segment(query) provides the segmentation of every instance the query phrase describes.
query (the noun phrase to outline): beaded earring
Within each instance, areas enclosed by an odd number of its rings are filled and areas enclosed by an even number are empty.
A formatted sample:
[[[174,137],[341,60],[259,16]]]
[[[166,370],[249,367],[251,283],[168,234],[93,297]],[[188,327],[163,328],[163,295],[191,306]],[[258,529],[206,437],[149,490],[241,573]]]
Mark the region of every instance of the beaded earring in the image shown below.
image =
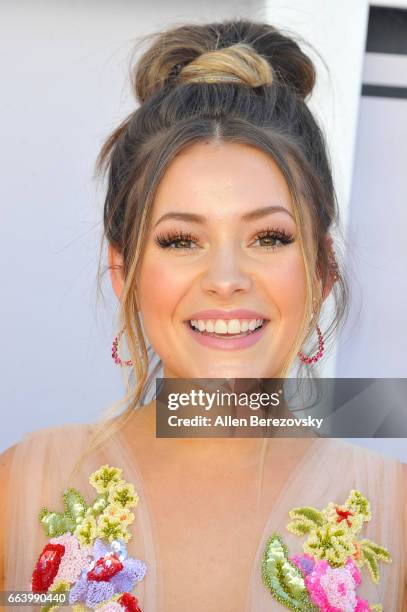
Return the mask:
[[[317,323],[315,327],[318,335],[318,351],[312,356],[307,356],[301,351],[297,354],[302,362],[308,365],[312,363],[316,363],[323,355],[324,351],[324,340],[322,332],[318,324]],[[314,318],[317,307],[318,302],[316,298],[313,298],[313,305],[312,316],[311,323]],[[308,330],[311,329],[309,325]]]
[[[306,356],[300,351],[298,355],[302,362],[308,365],[312,363],[316,363],[323,355],[324,351],[324,340],[323,335],[320,328],[317,323],[316,329],[318,336],[318,342],[319,346],[316,354],[312,356]],[[332,246],[330,246],[328,256],[329,265],[332,276],[334,282],[336,282],[339,278],[338,272],[339,268],[336,258],[335,252]],[[317,301],[315,298],[313,301],[314,308],[313,311],[314,312]]]
[[[318,335],[319,343],[319,347],[317,353],[313,356],[306,356],[300,351],[298,355],[302,362],[306,364],[316,363],[323,355],[324,351],[324,342],[323,335],[320,328],[317,323],[316,330]]]
[[[118,347],[119,341],[121,337],[124,332],[124,327],[115,338],[114,338],[112,346],[112,357],[116,364],[122,367],[125,366],[131,367],[133,364],[132,360],[130,360],[122,361],[118,354]]]

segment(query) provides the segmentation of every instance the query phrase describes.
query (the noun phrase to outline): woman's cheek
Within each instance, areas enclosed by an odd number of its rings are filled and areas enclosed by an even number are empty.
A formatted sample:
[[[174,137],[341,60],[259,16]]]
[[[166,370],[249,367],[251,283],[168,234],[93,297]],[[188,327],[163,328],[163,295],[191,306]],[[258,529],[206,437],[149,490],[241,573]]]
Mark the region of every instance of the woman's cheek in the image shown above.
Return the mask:
[[[159,258],[155,258],[151,261],[145,260],[141,272],[139,285],[140,300],[139,302],[143,317],[146,321],[151,318],[155,322],[159,321],[161,327],[172,320],[178,303],[190,286],[190,282],[186,278],[185,272],[181,273],[179,269],[173,262]]]
[[[270,284],[273,288],[272,292],[273,294],[272,298],[279,312],[279,316],[283,319],[289,319],[293,321],[301,321],[306,299],[306,284],[305,273],[302,261],[288,261],[286,265],[275,271],[272,278],[270,278]]]

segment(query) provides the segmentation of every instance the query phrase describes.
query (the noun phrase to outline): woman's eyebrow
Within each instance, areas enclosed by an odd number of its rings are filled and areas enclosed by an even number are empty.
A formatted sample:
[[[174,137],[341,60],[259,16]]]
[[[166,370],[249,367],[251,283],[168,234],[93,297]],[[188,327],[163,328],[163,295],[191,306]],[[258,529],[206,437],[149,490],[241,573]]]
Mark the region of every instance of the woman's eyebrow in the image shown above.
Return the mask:
[[[286,212],[294,221],[294,217],[288,209],[282,206],[274,205],[258,208],[245,214],[241,217],[242,221],[250,221],[275,212]],[[189,221],[197,223],[204,224],[206,220],[204,216],[193,213],[183,212],[168,212],[161,216],[155,224],[154,227],[163,221],[169,219],[175,219]]]

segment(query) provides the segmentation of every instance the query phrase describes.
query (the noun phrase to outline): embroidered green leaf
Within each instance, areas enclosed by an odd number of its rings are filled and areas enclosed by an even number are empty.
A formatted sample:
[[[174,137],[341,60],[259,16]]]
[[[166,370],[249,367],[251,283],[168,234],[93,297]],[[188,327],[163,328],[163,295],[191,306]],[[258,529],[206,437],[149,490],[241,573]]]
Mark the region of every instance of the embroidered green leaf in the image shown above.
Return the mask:
[[[39,520],[47,535],[51,537],[56,537],[68,532],[73,532],[78,524],[83,520],[86,512],[87,506],[83,498],[79,492],[71,488],[66,491],[63,496],[64,502],[64,513],[53,512],[44,507],[39,514]]]
[[[282,540],[277,534],[273,534],[268,540],[263,557],[262,566],[262,573],[263,581],[277,601],[286,607],[297,612],[316,612],[317,608],[312,604],[307,591],[302,573],[288,558],[288,550]]]
[[[303,520],[305,519],[315,525],[315,527],[322,526],[323,522],[323,518],[322,513],[318,510],[312,507],[301,507],[292,509],[289,513],[290,518],[294,520]]]
[[[294,521],[290,523],[289,522],[286,529],[295,535],[302,536],[308,534],[312,531],[313,527],[307,522],[297,520],[299,521]]]
[[[367,539],[363,539],[365,540],[360,541],[360,546],[361,544],[362,549],[367,549],[373,553],[380,561],[387,563],[391,563],[392,559],[390,554],[386,549]]]
[[[287,525],[287,530],[299,536],[306,535],[318,527],[322,526],[324,522],[322,513],[316,509],[311,507],[301,507],[292,509],[289,513],[290,518],[294,520]]]
[[[369,548],[363,548],[363,546],[361,550],[362,554],[362,558],[368,569],[372,579],[375,584],[379,583],[380,578],[380,574],[377,557]]]
[[[371,612],[383,612],[383,608],[381,604],[376,604],[374,605],[370,605],[370,608]]]
[[[75,523],[72,518],[64,514],[59,513],[55,512],[50,512],[47,508],[43,508],[39,514],[39,520],[44,529],[46,533],[49,537],[56,537],[62,535],[67,532],[72,532],[75,528]]]
[[[380,579],[379,561],[387,563],[391,563],[392,559],[388,551],[384,548],[367,539],[360,541],[360,546],[362,561],[361,565],[366,565],[374,583],[378,583]]]
[[[76,526],[78,524],[83,520],[87,509],[87,505],[84,499],[80,493],[76,490],[72,488],[68,488],[65,492],[63,496],[64,502],[65,515],[72,519]]]
[[[103,513],[109,502],[108,501],[109,493],[104,493],[99,495],[98,495],[93,503],[87,510],[87,516],[92,515],[96,517]]]

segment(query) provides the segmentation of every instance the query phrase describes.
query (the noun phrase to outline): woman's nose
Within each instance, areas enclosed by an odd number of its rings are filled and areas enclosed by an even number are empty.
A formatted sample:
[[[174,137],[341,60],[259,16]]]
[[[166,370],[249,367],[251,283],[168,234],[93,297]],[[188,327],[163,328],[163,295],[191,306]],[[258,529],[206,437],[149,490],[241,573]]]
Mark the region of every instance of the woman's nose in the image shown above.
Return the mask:
[[[234,293],[241,292],[248,292],[252,285],[252,281],[247,271],[243,269],[241,258],[234,249],[229,248],[225,249],[221,249],[216,253],[211,254],[208,261],[207,268],[204,274],[201,278],[201,287],[204,292],[215,294],[225,299],[230,298]]]

